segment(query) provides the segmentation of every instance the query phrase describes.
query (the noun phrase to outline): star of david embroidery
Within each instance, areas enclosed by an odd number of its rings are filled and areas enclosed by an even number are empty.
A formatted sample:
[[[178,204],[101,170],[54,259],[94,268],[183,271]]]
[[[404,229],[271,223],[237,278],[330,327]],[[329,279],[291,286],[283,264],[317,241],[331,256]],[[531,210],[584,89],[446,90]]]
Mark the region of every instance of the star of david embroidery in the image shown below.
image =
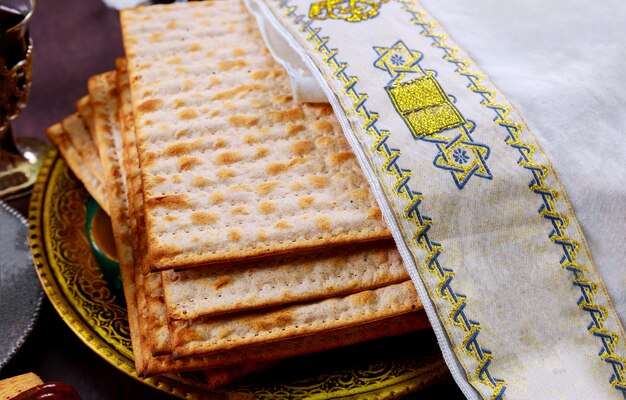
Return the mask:
[[[437,146],[440,151],[433,162],[434,166],[450,171],[458,188],[462,189],[472,176],[475,176],[492,180],[492,176],[486,164],[485,160],[489,157],[490,151],[489,146],[474,142],[469,136],[463,128],[462,133],[447,143],[441,143]]]
[[[403,73],[417,73],[425,75],[418,63],[422,58],[422,53],[408,48],[401,39],[390,47],[373,47],[379,57],[374,63],[375,67],[384,71],[388,72],[391,77],[395,78]]]
[[[471,136],[475,126],[473,122],[467,121],[455,106],[456,98],[447,94],[436,79],[437,71],[425,70],[419,65],[424,56],[421,52],[409,48],[401,39],[389,47],[373,47],[378,57],[373,63],[374,67],[389,74],[391,78],[385,89],[395,110],[405,123],[415,139],[436,144],[438,152],[433,161],[435,167],[449,171],[458,189],[462,189],[473,176],[492,180],[492,176],[486,164],[490,151],[488,146],[474,141]],[[454,137],[449,136],[454,128],[458,128],[461,133]]]

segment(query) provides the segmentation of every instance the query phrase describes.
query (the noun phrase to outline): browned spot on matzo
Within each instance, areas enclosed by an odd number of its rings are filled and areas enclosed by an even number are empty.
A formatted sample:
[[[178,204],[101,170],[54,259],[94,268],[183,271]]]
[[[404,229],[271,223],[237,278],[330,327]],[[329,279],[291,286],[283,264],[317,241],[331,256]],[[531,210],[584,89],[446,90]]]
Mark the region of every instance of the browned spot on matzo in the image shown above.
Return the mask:
[[[177,114],[180,119],[184,120],[188,120],[197,118],[198,114],[194,109],[186,109],[179,111]]]
[[[200,211],[192,213],[191,218],[192,222],[195,224],[203,225],[212,224],[218,221],[219,220],[219,216],[215,213],[206,212],[202,211]]]
[[[290,95],[277,95],[272,98],[275,103],[290,103],[293,101],[293,97]]]
[[[236,242],[240,241],[242,237],[241,231],[239,229],[235,228],[231,228],[228,233],[228,237],[231,241]]]
[[[316,225],[319,230],[323,232],[327,232],[331,229],[331,225],[330,220],[327,216],[320,216],[315,219]]]
[[[159,259],[163,257],[170,257],[178,255],[182,253],[182,249],[177,246],[173,245],[160,245],[156,246],[153,246],[150,253],[152,259]]]
[[[261,213],[268,214],[273,212],[276,211],[276,207],[275,203],[269,201],[265,201],[259,204],[259,210]]]
[[[300,157],[300,158],[291,159],[288,164],[289,168],[294,167],[298,165],[306,164],[309,159],[304,157]]]
[[[253,116],[239,115],[235,115],[228,118],[229,123],[235,127],[242,127],[249,128],[258,124],[260,118]]]
[[[249,215],[249,213],[246,207],[242,206],[235,206],[231,211],[231,215]]]
[[[219,153],[215,158],[215,163],[218,165],[226,165],[235,163],[241,160],[242,158],[240,153],[235,151],[226,151]]]
[[[250,145],[255,143],[259,142],[259,140],[258,136],[252,133],[247,133],[244,135],[243,142]]]
[[[198,51],[203,49],[200,43],[193,43],[187,47],[187,51],[192,52]]]
[[[270,175],[274,175],[287,171],[289,167],[288,164],[281,162],[274,162],[267,165],[266,170]]]
[[[228,188],[232,191],[240,191],[247,192],[251,191],[251,187],[249,185],[245,184],[240,184],[236,185],[232,185]]]
[[[322,136],[315,139],[315,143],[317,146],[324,147],[329,147],[333,145],[334,141],[334,139],[332,137],[328,136]]]
[[[182,91],[186,91],[193,88],[194,86],[194,82],[190,79],[185,79],[181,84],[181,89]]]
[[[247,66],[249,64],[244,60],[229,60],[225,61],[220,61],[216,64],[220,70],[228,70],[232,69],[243,68]]]
[[[290,183],[289,188],[294,191],[298,191],[304,189],[304,185],[300,182],[299,181],[295,181],[295,182]]]
[[[352,199],[357,200],[362,200],[367,199],[368,195],[369,197],[369,192],[365,189],[355,189],[350,192],[350,195]]]
[[[257,233],[257,237],[259,241],[267,241],[269,237],[267,233],[264,229],[259,229]]]
[[[294,155],[298,156],[302,156],[309,153],[314,150],[315,147],[313,143],[309,140],[302,140],[296,142],[291,145],[291,150]]]
[[[154,96],[155,92],[152,90],[145,90],[141,92],[140,96],[142,99],[146,99],[144,98],[149,97]]]
[[[258,185],[257,189],[257,193],[262,196],[264,196],[268,194],[278,187],[280,186],[280,182],[276,181],[272,181],[268,182],[265,182]]]
[[[226,139],[219,137],[215,139],[214,146],[215,149],[218,149],[226,147],[228,145],[228,141]]]
[[[351,298],[352,303],[357,306],[366,306],[373,303],[377,300],[377,297],[374,291],[370,290],[366,291],[365,291],[352,295]]]
[[[218,204],[224,201],[225,197],[223,193],[216,191],[210,195],[210,200],[212,204]]]
[[[250,73],[251,78],[257,80],[265,79],[269,75],[269,71],[263,70],[257,70]]]
[[[286,311],[284,311],[271,316],[272,317],[260,319],[253,322],[255,322],[252,326],[255,330],[262,331],[266,331],[287,325],[293,321],[293,317],[291,313]]]
[[[379,208],[374,208],[369,210],[368,211],[368,217],[371,219],[378,220],[382,220],[382,216],[381,212]]]
[[[155,162],[155,161],[158,157],[156,153],[152,151],[147,151],[144,153],[143,164],[144,165],[148,166],[150,165]]]
[[[212,95],[212,100],[218,100],[229,99],[234,97],[240,94],[253,91],[258,91],[267,90],[269,86],[262,84],[244,84],[246,85],[241,85],[232,89],[216,93]]]
[[[351,160],[355,158],[354,154],[351,152],[340,152],[338,153],[334,153],[329,156],[330,160],[331,163],[337,165],[337,164],[341,164],[349,160]]]
[[[223,277],[221,277],[216,280],[213,286],[216,289],[214,290],[219,290],[227,286],[231,283],[231,279],[229,277],[225,276]]]
[[[286,131],[289,136],[294,135],[305,130],[306,129],[303,125],[299,124],[287,124],[286,127]]]
[[[303,110],[299,107],[295,107],[288,110],[270,111],[265,114],[270,118],[276,122],[282,122],[293,121],[299,119],[301,119],[305,117]]]
[[[151,189],[163,183],[167,182],[167,178],[163,176],[153,176],[151,177],[146,179],[146,188]]]
[[[189,207],[189,203],[188,198],[186,194],[173,194],[169,195],[166,195],[148,198],[147,205],[154,207],[161,207],[173,209],[181,209]]]
[[[222,179],[226,179],[234,177],[237,175],[235,170],[231,168],[221,168],[216,171],[217,178]]]
[[[314,197],[309,195],[307,195],[302,197],[301,197],[298,202],[301,208],[307,208],[311,206],[314,202]]]
[[[289,229],[293,226],[286,221],[281,220],[274,224],[274,228],[279,229]]]
[[[317,131],[324,134],[329,134],[333,133],[334,129],[334,125],[329,122],[325,120],[318,120],[313,123],[313,128]]]
[[[262,158],[268,155],[269,153],[269,149],[265,147],[258,147],[255,151],[255,157],[258,158]]]
[[[137,111],[145,113],[153,112],[157,110],[162,106],[163,102],[161,99],[150,99],[142,102],[137,106]]]
[[[163,36],[164,35],[160,32],[156,32],[152,34],[151,35],[149,39],[152,42],[156,42],[161,40]]]
[[[197,150],[199,145],[199,141],[194,141],[192,142],[179,142],[171,144],[165,147],[163,151],[163,156],[180,156],[185,155],[189,153],[193,150]]]
[[[202,162],[198,157],[182,156],[184,157],[180,157],[177,163],[177,166],[180,171],[187,171],[203,163]]]
[[[200,188],[208,186],[214,183],[213,182],[212,180],[203,176],[195,176],[192,180],[192,184],[195,186]]]
[[[330,182],[329,178],[325,176],[308,176],[307,179],[310,184],[315,188],[321,189],[324,188],[328,186]]]

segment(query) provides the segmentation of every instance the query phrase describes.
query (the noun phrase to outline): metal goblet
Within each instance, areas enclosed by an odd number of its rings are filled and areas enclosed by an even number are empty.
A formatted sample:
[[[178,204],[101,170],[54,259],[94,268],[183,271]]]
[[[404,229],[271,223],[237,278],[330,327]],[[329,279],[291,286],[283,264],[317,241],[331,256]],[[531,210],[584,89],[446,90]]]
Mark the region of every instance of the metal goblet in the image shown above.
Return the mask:
[[[11,127],[11,121],[16,118],[26,105],[31,85],[33,44],[28,31],[28,24],[34,9],[34,0],[0,0],[0,198],[12,198],[27,194],[36,180],[43,159],[49,148],[46,142],[33,138],[21,138],[15,139]]]

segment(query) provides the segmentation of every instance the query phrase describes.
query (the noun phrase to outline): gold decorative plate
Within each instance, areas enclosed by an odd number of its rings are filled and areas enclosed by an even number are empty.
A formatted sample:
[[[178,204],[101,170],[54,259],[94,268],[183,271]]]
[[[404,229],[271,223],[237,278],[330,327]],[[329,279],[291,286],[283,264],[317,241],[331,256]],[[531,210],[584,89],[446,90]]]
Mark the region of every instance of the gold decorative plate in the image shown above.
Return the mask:
[[[124,299],[117,298],[107,286],[89,246],[85,227],[86,205],[89,195],[56,152],[52,151],[44,162],[42,170],[33,192],[29,210],[29,240],[37,272],[48,297],[62,318],[84,343],[111,364],[130,376],[158,389],[182,398],[193,399],[308,398],[317,399],[340,398],[392,398],[421,389],[448,376],[447,368],[440,355],[433,333],[427,331],[355,345],[331,351],[286,360],[267,370],[253,374],[233,384],[211,391],[200,373],[190,373],[163,375],[149,378],[138,378],[135,371]]]

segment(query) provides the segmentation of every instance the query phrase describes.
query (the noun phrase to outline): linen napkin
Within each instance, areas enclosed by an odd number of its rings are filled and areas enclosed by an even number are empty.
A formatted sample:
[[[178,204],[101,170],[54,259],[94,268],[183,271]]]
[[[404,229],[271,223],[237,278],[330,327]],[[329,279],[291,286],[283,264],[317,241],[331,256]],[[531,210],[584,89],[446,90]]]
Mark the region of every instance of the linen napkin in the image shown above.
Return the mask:
[[[624,309],[623,227],[624,217],[624,168],[619,160],[624,148],[616,128],[625,126],[614,106],[624,103],[622,91],[613,93],[612,82],[597,74],[592,79],[580,63],[580,57],[594,62],[606,58],[623,60],[624,53],[605,39],[615,34],[585,36],[585,28],[614,28],[619,31],[619,4],[613,4],[615,13],[587,9],[588,14],[564,4],[542,7],[517,6],[513,13],[502,6],[488,17],[493,5],[485,1],[461,7],[456,1],[426,2],[451,20],[443,26],[414,1],[357,1],[249,0],[247,5],[280,33],[309,68],[333,106],[370,183],[427,310],[453,375],[468,398],[622,398],[626,389],[624,330],[611,302]],[[516,67],[492,61],[512,50],[504,38],[492,38],[512,29],[510,19],[522,10],[542,10],[548,18],[539,23],[535,13],[526,12],[531,32],[523,43]],[[481,70],[483,57],[494,65],[491,70],[519,99],[524,117],[537,121],[528,127],[520,114]],[[530,90],[537,88],[547,93],[560,83],[579,96],[560,96],[551,104],[540,104]],[[532,70],[536,47],[545,55],[560,54],[561,69],[546,61],[537,63],[546,69]],[[469,51],[476,50],[478,64],[445,33],[449,25]],[[539,45],[544,38],[563,38],[563,46]],[[525,85],[518,77],[535,76],[534,86]],[[562,28],[580,29],[577,35],[567,37]],[[590,123],[591,131],[581,130],[580,121]],[[575,214],[579,216],[589,240],[585,239]],[[572,209],[561,183],[574,200]],[[559,171],[562,181],[558,179],[552,160]],[[608,293],[598,270],[605,276]],[[549,24],[555,26],[537,34]]]

